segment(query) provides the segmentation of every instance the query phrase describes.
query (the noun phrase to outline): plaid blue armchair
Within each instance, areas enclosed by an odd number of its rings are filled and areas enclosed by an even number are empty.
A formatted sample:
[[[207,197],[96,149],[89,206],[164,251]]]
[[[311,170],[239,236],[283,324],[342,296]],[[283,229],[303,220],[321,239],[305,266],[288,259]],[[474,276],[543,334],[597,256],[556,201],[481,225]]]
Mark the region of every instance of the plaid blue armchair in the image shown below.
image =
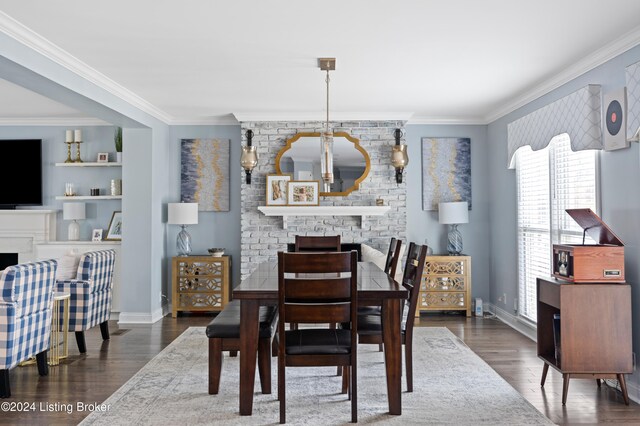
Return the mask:
[[[39,374],[43,376],[48,374],[47,353],[50,343],[53,302],[53,295],[57,265],[56,259],[30,263],[25,263],[7,267],[4,272],[0,272],[0,397],[6,398],[11,396],[9,376],[9,370],[21,362],[36,356]]]
[[[84,331],[99,324],[101,329],[103,340],[109,340],[108,320],[110,315],[112,300],[112,293],[113,275],[115,260],[115,249],[86,252],[80,257],[76,279],[57,281],[57,291],[70,292],[69,331],[75,331],[76,340],[80,353],[86,353],[86,347],[84,335]]]

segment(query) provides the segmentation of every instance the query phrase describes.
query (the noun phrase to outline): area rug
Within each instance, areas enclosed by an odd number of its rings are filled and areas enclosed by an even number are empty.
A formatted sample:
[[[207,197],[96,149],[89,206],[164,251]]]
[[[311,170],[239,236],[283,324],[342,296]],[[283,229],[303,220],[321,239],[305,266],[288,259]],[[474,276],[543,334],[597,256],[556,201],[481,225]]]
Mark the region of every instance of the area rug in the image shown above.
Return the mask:
[[[358,357],[358,421],[363,424],[405,425],[409,424],[466,425],[549,425],[553,423],[545,417],[460,340],[447,329],[438,327],[414,328],[414,392],[402,392],[402,416],[388,415],[383,353],[379,352],[377,345],[360,345]],[[257,372],[252,416],[240,416],[238,411],[239,373],[239,358],[225,355],[219,395],[208,395],[207,354],[208,345],[204,327],[191,327],[167,347],[110,397],[105,402],[109,407],[109,411],[92,413],[80,425],[263,425],[279,423],[279,403],[277,399],[277,359],[272,359],[272,395],[261,395]],[[350,402],[341,392],[341,378],[337,376],[335,367],[287,368],[287,424],[324,425],[348,424],[351,418]],[[403,376],[402,387],[406,391],[406,380]]]

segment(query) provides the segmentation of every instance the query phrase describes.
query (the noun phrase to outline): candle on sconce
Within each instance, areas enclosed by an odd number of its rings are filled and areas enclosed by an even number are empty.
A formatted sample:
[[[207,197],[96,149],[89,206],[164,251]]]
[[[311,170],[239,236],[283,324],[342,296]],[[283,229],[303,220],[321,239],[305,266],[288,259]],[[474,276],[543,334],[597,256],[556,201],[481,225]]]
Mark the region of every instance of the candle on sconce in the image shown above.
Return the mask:
[[[76,142],[81,142],[82,140],[82,131],[80,129],[76,129],[75,131],[74,140]]]
[[[66,138],[65,142],[70,143],[68,142],[73,142],[73,131],[71,130],[66,130]]]

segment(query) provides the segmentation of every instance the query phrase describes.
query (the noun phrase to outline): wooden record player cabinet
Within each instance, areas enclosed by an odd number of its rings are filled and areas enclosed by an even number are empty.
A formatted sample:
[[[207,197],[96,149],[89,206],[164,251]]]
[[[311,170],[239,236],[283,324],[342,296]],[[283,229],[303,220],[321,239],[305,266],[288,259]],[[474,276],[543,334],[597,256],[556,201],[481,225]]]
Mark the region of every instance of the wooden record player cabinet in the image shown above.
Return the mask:
[[[595,379],[600,387],[600,379],[615,379],[619,381],[625,404],[630,404],[624,375],[633,373],[631,302],[631,289],[628,283],[599,283],[579,284],[548,278],[537,278],[537,353],[544,363],[541,386],[544,386],[547,373],[550,366],[560,372],[563,377],[562,404],[565,406],[570,378],[586,378]],[[554,314],[560,314],[560,357],[556,360],[555,351],[553,321]]]

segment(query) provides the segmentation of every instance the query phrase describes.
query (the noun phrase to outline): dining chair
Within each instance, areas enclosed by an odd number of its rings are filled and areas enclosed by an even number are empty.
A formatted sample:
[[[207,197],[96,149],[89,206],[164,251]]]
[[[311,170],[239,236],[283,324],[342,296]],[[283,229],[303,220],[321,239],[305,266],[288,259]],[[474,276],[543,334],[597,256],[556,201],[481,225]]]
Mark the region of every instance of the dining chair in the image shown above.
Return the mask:
[[[385,273],[395,278],[398,264],[401,256],[400,256],[402,245],[402,240],[392,237],[387,251],[387,255],[385,260],[383,269]],[[359,314],[364,314],[381,315],[381,306],[361,306],[357,309]],[[379,263],[375,262],[374,263],[379,265]]]
[[[278,303],[280,320],[278,327],[278,398],[280,402],[280,423],[285,423],[286,418],[285,387],[285,367],[326,366],[343,366],[343,381],[349,384],[348,391],[351,402],[352,422],[357,422],[357,337],[355,324],[357,319],[357,252],[346,252],[324,253],[321,257],[314,253],[278,253]],[[284,324],[288,322],[316,324],[316,327],[291,330],[285,330]],[[350,328],[316,328],[318,324],[328,323],[346,323]]]
[[[295,235],[295,241],[294,252],[341,252],[341,240],[340,235],[330,236],[307,236]],[[295,330],[298,326],[298,323],[290,323],[290,328]],[[337,327],[334,323],[331,327]]]
[[[307,236],[295,235],[295,252],[308,251],[322,252],[326,251],[333,252],[337,252],[341,251],[341,246],[340,235],[330,236]]]
[[[388,248],[383,270],[389,275],[395,279],[398,265],[401,256],[402,240],[392,237]],[[358,309],[358,315],[381,315],[381,306],[360,306]],[[383,344],[379,343],[379,351],[383,352]]]
[[[427,250],[427,245],[418,245],[412,242],[409,246],[404,271],[402,282],[403,286],[408,289],[408,298],[403,301],[401,328],[401,341],[405,348],[405,363],[408,392],[413,392],[412,344],[414,322],[423,271],[425,265]],[[383,343],[382,330],[382,315],[358,314],[357,323],[357,328],[359,343],[366,344],[379,344]],[[345,378],[343,373],[343,388],[345,385]],[[341,325],[345,327],[346,323]]]

